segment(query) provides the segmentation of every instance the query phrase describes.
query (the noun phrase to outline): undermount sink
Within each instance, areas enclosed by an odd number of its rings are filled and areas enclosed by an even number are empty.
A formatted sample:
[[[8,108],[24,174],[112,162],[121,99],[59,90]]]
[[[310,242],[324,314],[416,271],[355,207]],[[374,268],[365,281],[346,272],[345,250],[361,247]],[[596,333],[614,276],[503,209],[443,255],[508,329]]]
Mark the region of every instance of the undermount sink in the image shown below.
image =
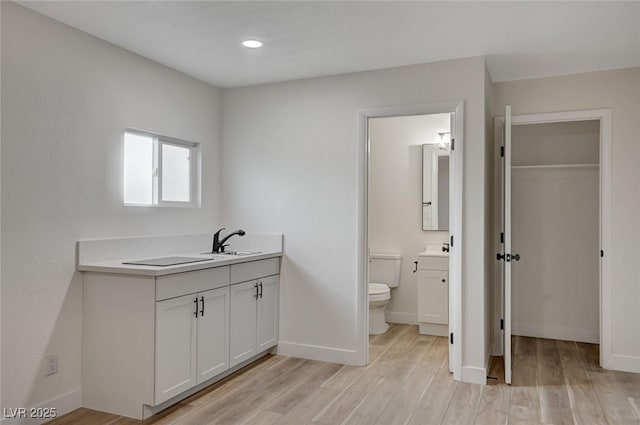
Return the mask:
[[[129,265],[140,265],[151,266],[164,267],[185,264],[199,262],[208,260],[206,258],[192,257],[174,256],[169,257],[162,257],[139,260],[124,261],[122,264]]]
[[[449,257],[449,252],[443,251],[443,246],[441,245],[427,245],[425,251],[419,253],[418,256],[437,257]]]

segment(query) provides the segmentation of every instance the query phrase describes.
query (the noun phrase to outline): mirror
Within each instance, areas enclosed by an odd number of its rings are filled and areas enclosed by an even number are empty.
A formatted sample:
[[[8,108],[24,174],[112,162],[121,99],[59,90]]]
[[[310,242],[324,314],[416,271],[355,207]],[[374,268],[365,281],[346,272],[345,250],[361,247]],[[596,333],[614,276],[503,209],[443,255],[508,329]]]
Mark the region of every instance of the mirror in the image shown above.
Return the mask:
[[[422,226],[423,230],[434,230],[445,231],[449,230],[449,174],[450,145],[441,143],[439,144],[426,144],[422,145],[423,153],[423,186],[422,209]],[[445,133],[438,133],[442,137]]]

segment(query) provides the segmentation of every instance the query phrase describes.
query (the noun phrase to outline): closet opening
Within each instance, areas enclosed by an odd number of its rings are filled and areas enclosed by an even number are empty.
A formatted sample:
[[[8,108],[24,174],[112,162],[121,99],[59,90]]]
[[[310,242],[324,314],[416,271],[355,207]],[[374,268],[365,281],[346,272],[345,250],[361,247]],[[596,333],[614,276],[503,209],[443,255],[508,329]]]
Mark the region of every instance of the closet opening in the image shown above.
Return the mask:
[[[513,335],[596,344],[600,343],[599,330],[599,260],[600,256],[599,229],[599,121],[585,121],[515,125],[512,130],[511,192],[512,212],[512,248],[522,259],[512,266],[512,331]]]
[[[496,120],[497,150],[502,165],[496,169],[496,186],[503,196],[496,196],[496,228],[499,229],[496,242],[496,274],[499,278],[495,301],[497,330],[494,347],[494,355],[504,355],[505,381],[511,384],[512,370],[516,380],[521,357],[529,352],[553,356],[572,353],[578,357],[597,356],[604,367],[608,350],[607,323],[610,317],[607,298],[609,282],[604,255],[608,251],[609,231],[609,190],[610,112],[605,110],[531,115],[512,116],[508,105],[505,120]]]

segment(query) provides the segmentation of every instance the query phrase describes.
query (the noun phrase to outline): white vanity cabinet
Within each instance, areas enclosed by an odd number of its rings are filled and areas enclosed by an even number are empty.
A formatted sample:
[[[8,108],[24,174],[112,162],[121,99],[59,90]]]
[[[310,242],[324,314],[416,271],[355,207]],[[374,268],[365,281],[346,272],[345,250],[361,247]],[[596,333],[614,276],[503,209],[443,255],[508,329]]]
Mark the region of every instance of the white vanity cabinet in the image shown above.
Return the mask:
[[[225,287],[156,302],[155,387],[155,403],[159,404],[229,369],[229,287]]]
[[[418,262],[418,310],[419,332],[423,334],[447,336],[449,332],[448,327],[449,293],[448,264],[448,257],[442,256],[432,256],[425,254],[420,254]]]
[[[277,344],[278,340],[279,318],[278,306],[279,292],[279,264],[277,259],[268,259],[254,262],[240,264],[231,266],[231,286],[230,290],[231,312],[230,363],[232,367]]]
[[[159,404],[229,369],[229,267],[215,268],[164,276],[156,278],[155,348],[155,405]]]
[[[83,303],[84,307],[82,369],[83,403],[85,407],[139,419],[146,419],[159,411],[222,378],[257,358],[278,343],[279,256],[164,275],[127,274],[123,272],[85,272],[83,276]]]

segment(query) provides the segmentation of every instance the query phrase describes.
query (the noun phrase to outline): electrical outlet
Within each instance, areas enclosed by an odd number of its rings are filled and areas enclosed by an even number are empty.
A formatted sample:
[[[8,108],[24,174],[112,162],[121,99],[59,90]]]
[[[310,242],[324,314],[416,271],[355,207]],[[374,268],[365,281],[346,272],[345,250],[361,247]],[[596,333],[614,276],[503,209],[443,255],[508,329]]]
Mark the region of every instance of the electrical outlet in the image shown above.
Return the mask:
[[[47,355],[46,359],[45,372],[45,376],[49,376],[57,373],[58,371],[58,353],[55,353]]]

